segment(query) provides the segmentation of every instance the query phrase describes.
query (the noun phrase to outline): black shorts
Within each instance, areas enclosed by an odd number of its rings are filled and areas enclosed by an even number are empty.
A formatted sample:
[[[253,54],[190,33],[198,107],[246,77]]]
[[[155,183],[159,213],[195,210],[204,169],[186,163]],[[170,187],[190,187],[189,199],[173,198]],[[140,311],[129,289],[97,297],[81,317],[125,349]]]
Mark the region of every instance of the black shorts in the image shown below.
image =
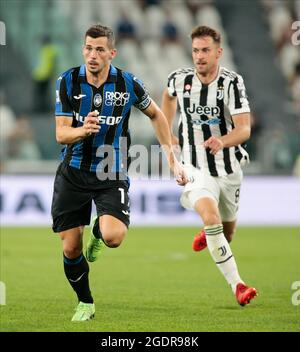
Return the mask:
[[[53,222],[52,228],[54,232],[61,232],[76,227],[90,224],[91,211],[92,207],[92,199],[96,206],[98,216],[106,214],[114,216],[124,223],[128,228],[130,221],[129,194],[128,196],[129,181],[114,180],[116,181],[101,181],[97,178],[95,173],[85,171],[74,168],[62,162],[58,168],[55,177],[51,211]]]

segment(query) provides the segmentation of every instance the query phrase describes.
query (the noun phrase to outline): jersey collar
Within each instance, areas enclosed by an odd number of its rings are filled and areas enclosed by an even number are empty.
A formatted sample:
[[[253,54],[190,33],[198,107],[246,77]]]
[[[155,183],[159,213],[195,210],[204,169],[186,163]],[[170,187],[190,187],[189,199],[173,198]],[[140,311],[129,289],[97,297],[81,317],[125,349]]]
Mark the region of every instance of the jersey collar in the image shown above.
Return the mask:
[[[216,76],[212,81],[207,84],[204,84],[200,79],[197,74],[196,68],[194,68],[194,74],[196,78],[201,84],[202,85],[210,85],[217,81],[219,79],[221,72],[221,67],[219,64],[218,69],[218,71]]]
[[[113,83],[117,81],[117,69],[111,63],[108,77],[106,81],[106,83],[110,83],[111,82]],[[78,82],[81,83],[87,83],[86,76],[86,66],[81,64],[78,77]]]

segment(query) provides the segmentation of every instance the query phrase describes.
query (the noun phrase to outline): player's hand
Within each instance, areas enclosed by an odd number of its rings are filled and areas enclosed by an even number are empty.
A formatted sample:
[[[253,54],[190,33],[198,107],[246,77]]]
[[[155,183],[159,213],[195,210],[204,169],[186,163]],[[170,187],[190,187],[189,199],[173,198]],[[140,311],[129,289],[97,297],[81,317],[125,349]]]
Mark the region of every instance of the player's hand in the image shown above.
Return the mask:
[[[188,178],[182,166],[178,161],[173,152],[170,154],[169,163],[170,167],[174,174],[174,176],[178,185],[184,186],[188,181]]]
[[[204,147],[210,149],[210,153],[214,155],[215,155],[221,150],[224,148],[224,144],[220,138],[211,136],[209,139],[204,142]]]
[[[99,113],[96,109],[95,111],[90,112],[85,118],[83,126],[85,133],[86,136],[90,136],[93,133],[98,133],[100,130],[99,120],[98,117]]]

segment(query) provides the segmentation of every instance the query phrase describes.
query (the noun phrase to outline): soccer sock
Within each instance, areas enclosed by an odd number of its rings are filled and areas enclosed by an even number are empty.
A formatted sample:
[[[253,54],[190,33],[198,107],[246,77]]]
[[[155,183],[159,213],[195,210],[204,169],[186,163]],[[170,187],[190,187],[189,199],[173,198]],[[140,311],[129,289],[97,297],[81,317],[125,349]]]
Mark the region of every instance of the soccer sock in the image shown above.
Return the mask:
[[[230,246],[223,233],[223,225],[221,224],[215,225],[205,226],[205,231],[206,235],[207,245],[211,255],[218,267],[221,272],[232,289],[235,294],[236,285],[241,282],[243,283],[239,275],[236,263],[231,250]]]
[[[88,276],[89,272],[89,267],[85,258],[82,253],[79,257],[72,259],[67,258],[65,255],[63,256],[64,262],[64,268],[65,274],[70,284],[76,293],[79,301],[86,303],[93,303],[93,300],[89,286],[89,280]]]

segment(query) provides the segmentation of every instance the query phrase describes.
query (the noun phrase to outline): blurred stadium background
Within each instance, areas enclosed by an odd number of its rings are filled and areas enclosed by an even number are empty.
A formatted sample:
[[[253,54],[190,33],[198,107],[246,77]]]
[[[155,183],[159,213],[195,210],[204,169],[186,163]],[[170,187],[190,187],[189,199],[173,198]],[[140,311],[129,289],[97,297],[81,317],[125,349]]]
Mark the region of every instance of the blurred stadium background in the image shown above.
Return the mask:
[[[11,173],[37,172],[41,173],[54,172],[59,148],[55,142],[53,114],[55,98],[55,81],[61,72],[82,62],[81,47],[85,31],[90,24],[99,22],[112,26],[117,35],[118,57],[114,60],[115,65],[134,73],[143,80],[153,98],[159,102],[169,72],[179,67],[191,67],[191,62],[189,33],[195,25],[206,24],[219,29],[223,36],[224,55],[222,63],[227,67],[241,73],[244,77],[253,113],[253,132],[248,147],[251,154],[252,164],[247,170],[247,174],[292,174],[300,149],[300,47],[292,44],[292,23],[300,18],[300,5],[298,0],[285,1],[265,0],[239,2],[219,0],[206,1],[196,0],[78,0],[74,1],[62,0],[1,0],[1,19],[6,25],[7,44],[1,47],[1,146],[2,172]],[[150,145],[153,141],[153,133],[147,120],[134,110],[131,118],[134,142]],[[47,94],[42,104],[35,97],[37,85],[40,98]],[[47,91],[47,81],[51,81],[51,88]]]
[[[8,268],[18,271],[11,263],[13,256],[10,246],[16,246],[20,254],[25,255],[21,233],[31,231],[21,226],[47,225],[46,232],[51,233],[50,208],[53,178],[58,162],[60,146],[56,144],[54,126],[55,80],[61,73],[71,67],[81,64],[81,47],[86,29],[93,23],[100,23],[113,27],[117,36],[118,57],[114,60],[114,65],[131,72],[143,80],[152,97],[159,103],[170,72],[179,67],[188,67],[192,66],[189,33],[193,27],[202,24],[216,28],[222,33],[224,50],[223,65],[240,73],[244,78],[252,110],[252,135],[247,147],[252,161],[245,171],[245,182],[242,189],[240,223],[244,225],[294,225],[290,239],[294,253],[284,252],[293,267],[285,286],[287,299],[292,281],[297,280],[295,267],[299,266],[300,213],[299,208],[300,192],[300,22],[294,27],[295,22],[300,20],[300,0],[258,0],[252,1],[214,0],[19,0],[0,0],[0,20],[5,26],[6,44],[1,46],[0,78],[1,82],[0,97],[0,152],[1,156],[0,205],[2,248],[1,281],[13,283],[13,277]],[[161,225],[200,226],[199,221],[195,215],[183,210],[178,203],[180,189],[170,181],[156,182],[134,181],[132,185],[132,225]],[[132,144],[145,144],[148,148],[156,142],[150,122],[134,108],[131,117]],[[17,318],[3,328],[10,330],[23,330],[22,323]],[[119,255],[127,261],[131,241],[112,257]],[[189,246],[195,229],[186,228],[185,245]],[[272,242],[280,255],[280,230]],[[290,319],[293,325],[287,325],[290,330],[299,330],[292,313]],[[60,255],[59,243],[48,245]],[[140,239],[144,237],[150,227],[140,229]],[[155,331],[155,326],[141,325],[144,330]],[[176,330],[176,326],[166,324],[160,328]],[[28,329],[37,329],[37,324],[28,322]],[[254,232],[263,236],[265,230],[261,229]],[[249,271],[247,275],[255,281],[255,275]],[[61,272],[56,280],[64,281]],[[172,237],[172,229],[167,229],[167,233]],[[191,324],[188,329],[194,330],[196,325]],[[119,329],[107,324],[107,329]],[[239,326],[232,323],[233,328],[239,330]],[[34,247],[34,238],[27,237],[31,241]],[[8,226],[20,226],[22,230]],[[253,245],[253,257],[257,254]],[[178,329],[184,329],[183,321]],[[219,328],[211,325],[210,330]],[[242,324],[240,329],[248,329]],[[176,250],[180,251],[179,241]]]

